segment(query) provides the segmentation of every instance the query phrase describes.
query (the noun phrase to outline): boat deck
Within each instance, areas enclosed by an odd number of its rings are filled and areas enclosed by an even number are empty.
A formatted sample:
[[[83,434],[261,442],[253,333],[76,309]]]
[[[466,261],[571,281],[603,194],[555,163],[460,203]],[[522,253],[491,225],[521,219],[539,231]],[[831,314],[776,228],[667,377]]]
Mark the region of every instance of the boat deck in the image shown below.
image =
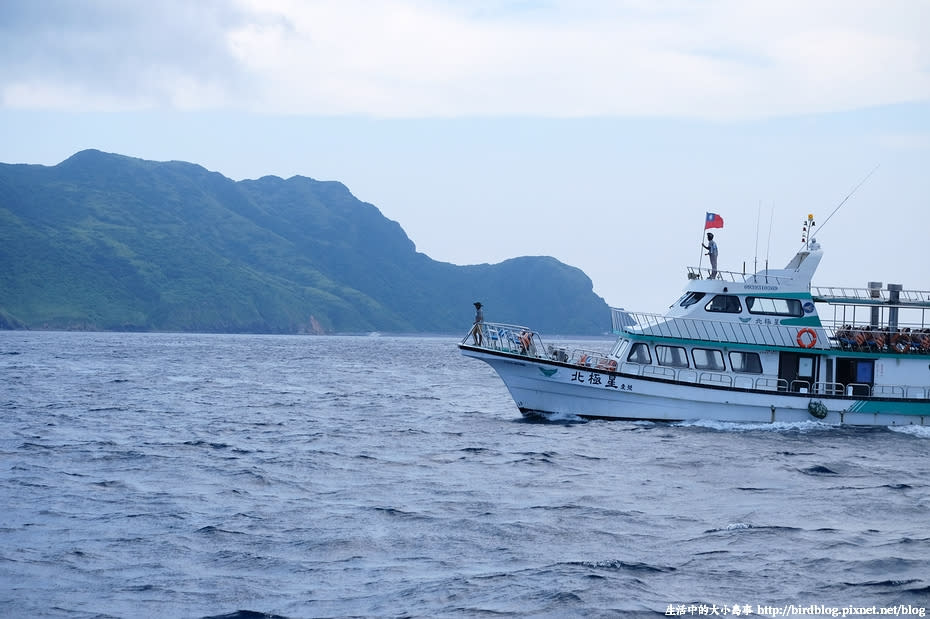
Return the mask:
[[[527,358],[571,364],[587,370],[603,372],[618,372],[625,375],[649,377],[676,382],[755,391],[788,392],[831,396],[854,395],[858,398],[903,399],[930,399],[930,388],[920,385],[898,384],[874,385],[862,383],[812,382],[804,380],[790,381],[773,376],[743,374],[717,370],[701,370],[690,367],[682,368],[622,361],[610,356],[609,351],[551,345],[544,345],[539,335],[527,327],[500,323],[482,323],[478,325],[481,338],[477,344],[472,330],[461,340],[461,345],[488,351],[522,356]],[[876,348],[867,344],[860,348],[845,348],[846,350],[876,353]],[[828,348],[844,348],[843,344],[831,343]],[[709,344],[720,344],[722,340],[707,340]],[[657,330],[653,336],[663,337]],[[919,353],[930,355],[926,350]],[[796,327],[791,327],[792,333],[796,331]],[[623,313],[632,317],[638,315]],[[779,333],[773,328],[771,333]]]
[[[746,322],[688,318],[671,318],[656,314],[628,312],[612,307],[613,331],[615,335],[642,336],[693,340],[727,344],[740,344],[825,350],[833,349],[866,352],[930,354],[930,327],[915,325],[894,328],[867,324],[822,321],[823,327],[810,327],[816,338],[806,335],[801,337],[804,326],[776,324],[776,320],[758,316]]]
[[[811,293],[815,302],[825,303],[833,305],[856,305],[871,306],[880,305],[888,307],[909,308],[921,308],[930,309],[930,291],[910,290],[891,291],[887,289],[879,288],[818,287],[811,286]]]

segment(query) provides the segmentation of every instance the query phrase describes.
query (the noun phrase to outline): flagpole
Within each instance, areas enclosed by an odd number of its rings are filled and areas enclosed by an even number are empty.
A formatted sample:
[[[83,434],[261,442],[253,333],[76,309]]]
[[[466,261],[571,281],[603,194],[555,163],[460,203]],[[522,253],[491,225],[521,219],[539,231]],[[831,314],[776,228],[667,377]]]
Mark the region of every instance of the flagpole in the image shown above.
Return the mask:
[[[701,234],[701,239],[700,246],[701,246],[699,262],[699,269],[698,273],[700,276],[703,262],[704,250],[704,231]],[[704,230],[706,231],[706,227]],[[706,220],[705,223],[706,225]]]

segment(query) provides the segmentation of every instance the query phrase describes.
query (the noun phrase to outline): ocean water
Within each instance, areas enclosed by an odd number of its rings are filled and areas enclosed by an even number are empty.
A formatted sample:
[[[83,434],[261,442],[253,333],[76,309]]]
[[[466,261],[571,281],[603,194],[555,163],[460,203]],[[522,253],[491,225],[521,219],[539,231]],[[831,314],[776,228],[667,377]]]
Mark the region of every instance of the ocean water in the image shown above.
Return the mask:
[[[490,367],[458,355],[455,338],[234,336],[220,335],[0,332],[0,617],[519,617],[728,616],[797,614],[829,616],[832,610],[897,609],[898,616],[919,616],[930,603],[930,429],[837,429],[814,423],[792,425],[680,424],[524,420]]]

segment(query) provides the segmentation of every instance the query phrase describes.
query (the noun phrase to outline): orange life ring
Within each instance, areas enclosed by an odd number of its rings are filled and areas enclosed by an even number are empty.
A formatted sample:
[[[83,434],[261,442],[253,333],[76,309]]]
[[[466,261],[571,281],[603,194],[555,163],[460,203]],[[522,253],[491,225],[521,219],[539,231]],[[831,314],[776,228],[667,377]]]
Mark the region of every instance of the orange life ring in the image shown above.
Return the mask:
[[[797,342],[800,347],[805,349],[812,348],[817,342],[817,336],[815,331],[809,328],[804,328],[799,330],[797,334]],[[810,341],[806,344],[803,336],[806,334],[810,336]]]

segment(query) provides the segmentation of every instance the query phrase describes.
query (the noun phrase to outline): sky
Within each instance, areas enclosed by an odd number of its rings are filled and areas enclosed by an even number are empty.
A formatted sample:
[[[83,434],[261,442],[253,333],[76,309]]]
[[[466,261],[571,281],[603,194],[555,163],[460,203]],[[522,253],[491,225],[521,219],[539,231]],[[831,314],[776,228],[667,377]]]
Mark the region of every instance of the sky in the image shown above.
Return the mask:
[[[338,181],[402,226],[419,251],[438,261],[460,264],[495,263],[518,256],[548,255],[583,270],[608,304],[634,311],[662,312],[686,286],[686,266],[709,266],[702,252],[705,212],[719,213],[725,223],[716,233],[721,269],[740,272],[785,265],[801,245],[802,222],[813,213],[825,255],[815,285],[865,287],[868,281],[903,284],[907,289],[930,290],[930,6],[925,0],[705,0],[196,0],[3,0],[0,4],[0,162],[54,165],[86,147],[156,161],[187,160],[236,180],[273,175]],[[519,317],[499,316],[488,306],[487,319],[519,322]]]

